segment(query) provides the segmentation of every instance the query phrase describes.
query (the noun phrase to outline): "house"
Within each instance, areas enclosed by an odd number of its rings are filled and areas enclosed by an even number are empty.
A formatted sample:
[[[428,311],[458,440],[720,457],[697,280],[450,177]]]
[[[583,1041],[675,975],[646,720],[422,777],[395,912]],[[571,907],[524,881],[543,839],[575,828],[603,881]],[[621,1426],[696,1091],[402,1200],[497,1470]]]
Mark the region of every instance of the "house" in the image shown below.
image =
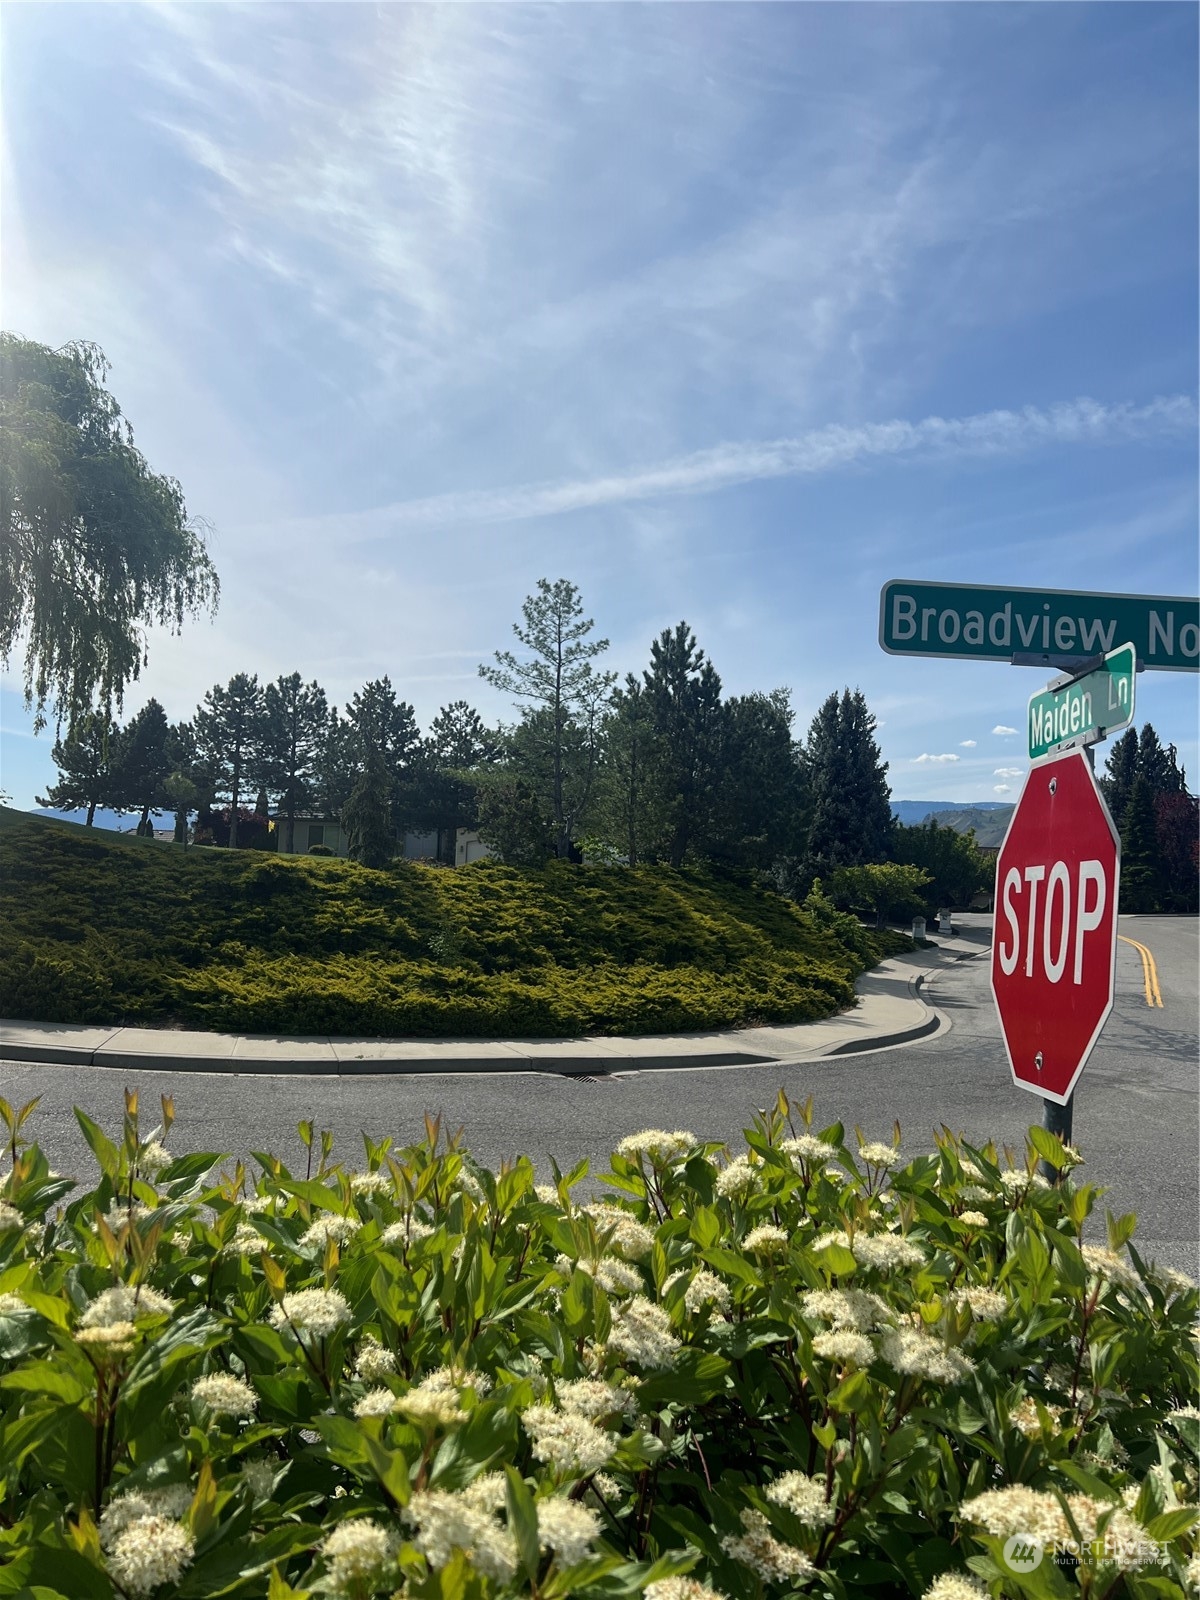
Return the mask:
[[[396,834],[397,854],[409,860],[447,860],[453,843],[456,866],[490,853],[477,835],[460,828],[452,841],[450,831],[445,829],[426,832],[406,831]],[[348,835],[338,818],[331,813],[305,813],[295,815],[292,854],[308,854],[315,845],[341,858],[348,858]],[[285,813],[276,812],[271,815],[279,853],[287,853],[287,825]]]

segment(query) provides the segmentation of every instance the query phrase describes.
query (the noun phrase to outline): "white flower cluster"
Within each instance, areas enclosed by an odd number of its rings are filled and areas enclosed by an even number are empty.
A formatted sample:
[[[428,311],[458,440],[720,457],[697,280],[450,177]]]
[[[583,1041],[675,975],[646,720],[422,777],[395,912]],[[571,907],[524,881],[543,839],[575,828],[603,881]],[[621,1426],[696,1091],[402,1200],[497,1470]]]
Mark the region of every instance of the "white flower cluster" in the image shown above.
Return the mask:
[[[285,1294],[280,1302],[271,1308],[269,1320],[274,1327],[281,1329],[289,1326],[301,1334],[309,1334],[318,1338],[327,1338],[352,1319],[350,1306],[340,1291],[311,1288]]]
[[[582,1208],[594,1223],[599,1234],[608,1235],[607,1248],[628,1260],[641,1260],[652,1252],[655,1234],[627,1211],[601,1202],[594,1202]]]
[[[395,1407],[397,1397],[392,1391],[384,1387],[375,1387],[365,1394],[353,1405],[353,1415],[358,1418],[387,1415],[391,1413]]]
[[[7,1201],[0,1200],[0,1233],[3,1233],[22,1230],[26,1225],[24,1215]]]
[[[134,1492],[115,1498],[101,1515],[99,1530],[111,1578],[132,1596],[147,1596],[163,1584],[176,1584],[194,1556],[194,1541],[179,1519],[191,1505],[192,1493],[186,1486],[180,1485],[158,1490]]]
[[[1031,1188],[1045,1190],[1049,1188],[1047,1180],[1037,1173],[1031,1174],[1026,1169],[1007,1169],[1001,1173],[1001,1181],[1009,1196],[1021,1196]]]
[[[352,1193],[356,1195],[367,1195],[390,1194],[395,1186],[389,1173],[378,1171],[358,1172],[352,1175],[350,1181]]]
[[[372,1336],[367,1336],[359,1350],[354,1367],[354,1377],[360,1381],[373,1383],[396,1371],[396,1361],[394,1353],[386,1349]]]
[[[258,1406],[258,1396],[250,1384],[229,1374],[213,1373],[196,1379],[191,1386],[191,1394],[194,1401],[205,1407],[215,1415],[224,1415],[236,1417],[251,1417]]]
[[[721,1197],[741,1199],[752,1193],[758,1187],[761,1175],[759,1167],[751,1162],[749,1156],[741,1155],[732,1160],[717,1173],[716,1190]]]
[[[567,1568],[584,1559],[589,1554],[589,1546],[599,1534],[600,1520],[598,1511],[557,1496],[537,1502],[539,1542],[542,1549],[554,1550],[557,1565]]]
[[[11,1315],[24,1313],[30,1309],[27,1303],[20,1294],[14,1292],[6,1291],[0,1293],[0,1315]]]
[[[998,1322],[1007,1312],[1009,1303],[1004,1294],[983,1286],[970,1286],[957,1292],[951,1299],[957,1310],[968,1309],[975,1320],[983,1322]]]
[[[698,1143],[693,1133],[677,1130],[672,1132],[656,1129],[648,1129],[621,1139],[616,1148],[618,1154],[632,1160],[644,1155],[655,1165],[667,1165],[684,1159]]]
[[[919,1267],[925,1263],[925,1253],[921,1248],[907,1239],[893,1233],[867,1234],[859,1232],[855,1235],[851,1248],[854,1258],[860,1265],[882,1271]]]
[[[947,1348],[940,1340],[915,1327],[904,1327],[888,1331],[881,1340],[880,1352],[885,1362],[901,1375],[912,1375],[950,1386],[964,1382],[974,1369],[970,1359],[957,1350]]]
[[[1009,1417],[1011,1425],[1026,1438],[1040,1437],[1044,1431],[1037,1404],[1033,1397],[1026,1396],[1010,1410]],[[1057,1435],[1061,1430],[1054,1409],[1043,1406],[1050,1418],[1050,1432]]]
[[[974,1210],[964,1210],[957,1219],[966,1226],[977,1229],[988,1227],[988,1219],[986,1215]]]
[[[175,1309],[175,1302],[147,1285],[127,1285],[121,1284],[100,1293],[88,1306],[80,1319],[79,1327],[84,1329],[103,1328],[134,1322],[139,1317],[168,1315]]]
[[[152,1181],[159,1173],[169,1166],[174,1158],[166,1148],[157,1140],[150,1140],[138,1151],[136,1165],[140,1174]]]
[[[538,1200],[561,1209],[562,1201],[556,1186],[552,1184],[536,1184],[534,1190],[535,1195]]]
[[[833,1146],[814,1135],[806,1134],[782,1142],[780,1149],[796,1163],[812,1164],[828,1162],[836,1158],[837,1152]]]
[[[721,1317],[731,1310],[732,1300],[729,1288],[717,1274],[705,1268],[699,1268],[692,1274],[684,1294],[684,1303],[687,1310],[696,1316],[707,1306],[712,1306]],[[663,1294],[687,1275],[685,1271],[680,1270],[673,1273],[663,1282]]]
[[[436,1230],[430,1225],[413,1216],[390,1224],[381,1232],[380,1241],[386,1249],[401,1248],[431,1236]]]
[[[780,1582],[787,1579],[802,1581],[810,1577],[815,1570],[811,1561],[801,1550],[777,1540],[771,1532],[766,1516],[756,1510],[746,1509],[740,1514],[744,1532],[740,1536],[726,1535],[721,1540],[721,1547],[731,1558],[748,1567],[766,1582]]]
[[[701,1581],[685,1576],[677,1576],[656,1581],[647,1585],[644,1591],[647,1600],[727,1600],[724,1595]]]
[[[415,1491],[401,1514],[404,1520],[417,1528],[412,1541],[432,1569],[439,1570],[448,1563],[455,1549],[461,1549],[481,1574],[501,1583],[510,1579],[517,1569],[517,1553],[514,1537],[496,1519],[495,1513],[505,1502],[504,1480],[499,1473],[486,1473],[459,1492],[428,1490]]]
[[[988,1600],[989,1591],[980,1581],[966,1574],[949,1572],[941,1574],[925,1592],[922,1600]]]
[[[803,1315],[812,1320],[828,1322],[835,1328],[850,1328],[862,1332],[892,1325],[896,1315],[883,1299],[872,1292],[854,1289],[809,1290],[800,1298]]]
[[[552,1466],[565,1476],[575,1478],[588,1476],[605,1465],[617,1449],[617,1440],[579,1413],[561,1411],[549,1405],[540,1404],[529,1408],[521,1414],[522,1425],[532,1441],[532,1452],[536,1458]]]
[[[362,1225],[359,1219],[328,1212],[316,1218],[301,1236],[299,1242],[301,1246],[323,1248],[331,1241],[340,1246],[344,1245],[358,1232]]]
[[[479,1182],[467,1168],[463,1165],[454,1181],[455,1187],[465,1194],[477,1204],[484,1204],[486,1200],[486,1194]]]
[[[370,1518],[347,1518],[339,1523],[322,1543],[320,1553],[327,1565],[329,1583],[335,1593],[359,1595],[369,1586],[371,1593],[379,1587],[394,1557],[396,1543],[393,1535]]]
[[[460,1388],[465,1380],[465,1375],[452,1373],[449,1368],[440,1368],[429,1374],[404,1394],[394,1398],[392,1408],[417,1426],[450,1428],[459,1425],[467,1419],[462,1406]]]
[[[254,1501],[261,1502],[269,1500],[273,1494],[276,1471],[275,1467],[269,1460],[250,1460],[243,1463],[240,1474],[242,1480],[248,1488]]]
[[[605,1256],[594,1262],[584,1258],[573,1260],[565,1254],[561,1254],[556,1258],[555,1269],[568,1278],[576,1268],[593,1277],[607,1294],[618,1295],[640,1292],[645,1286],[641,1272],[633,1265],[617,1257]]]
[[[246,1256],[257,1255],[267,1247],[266,1240],[250,1222],[240,1221],[235,1226],[234,1234],[223,1246],[223,1254],[230,1256]]]
[[[759,1224],[743,1239],[743,1247],[748,1253],[770,1257],[786,1253],[789,1241],[788,1235],[785,1230],[772,1224]]]
[[[1078,1531],[1078,1542],[1087,1565],[1087,1547],[1095,1545],[1103,1552],[1102,1559],[1113,1560],[1120,1570],[1130,1570],[1156,1558],[1158,1547],[1124,1507],[1083,1495],[1067,1496],[1069,1521],[1056,1495],[1017,1485],[985,1492],[962,1504],[960,1517],[984,1527],[993,1536],[1006,1537],[1019,1533],[1045,1544],[1075,1542],[1071,1521]],[[1108,1518],[1104,1534],[1097,1535],[1100,1519]]]
[[[766,1488],[766,1499],[785,1509],[807,1526],[815,1528],[832,1523],[836,1509],[826,1501],[824,1484],[800,1471],[792,1471],[784,1474]]]
[[[861,1143],[858,1153],[861,1160],[866,1164],[884,1171],[890,1171],[900,1164],[900,1154],[897,1148],[877,1141]]]
[[[582,1417],[591,1422],[599,1422],[607,1418],[620,1418],[631,1419],[637,1415],[637,1397],[628,1389],[616,1386],[594,1377],[560,1382],[555,1386],[559,1406],[564,1412]]]
[[[666,1312],[643,1296],[637,1294],[614,1308],[607,1345],[626,1360],[648,1369],[665,1369],[673,1365],[680,1343],[670,1330],[670,1320]]]
[[[1142,1286],[1140,1278],[1133,1266],[1111,1250],[1100,1246],[1084,1245],[1081,1250],[1085,1263],[1092,1275],[1127,1290],[1140,1290]]]
[[[866,1368],[875,1358],[875,1347],[866,1335],[849,1329],[841,1328],[822,1333],[813,1338],[812,1347],[815,1354],[840,1365]]]

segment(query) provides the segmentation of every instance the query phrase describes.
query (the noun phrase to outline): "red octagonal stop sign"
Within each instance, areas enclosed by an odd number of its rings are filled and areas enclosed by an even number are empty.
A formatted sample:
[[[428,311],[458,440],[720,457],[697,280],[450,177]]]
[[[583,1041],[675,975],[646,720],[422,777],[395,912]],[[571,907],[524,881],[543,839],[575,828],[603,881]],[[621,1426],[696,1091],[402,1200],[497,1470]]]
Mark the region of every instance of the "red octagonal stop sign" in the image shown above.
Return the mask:
[[[1030,769],[998,857],[991,983],[1015,1083],[1065,1105],[1113,1004],[1119,876],[1118,835],[1083,751],[1072,751]]]

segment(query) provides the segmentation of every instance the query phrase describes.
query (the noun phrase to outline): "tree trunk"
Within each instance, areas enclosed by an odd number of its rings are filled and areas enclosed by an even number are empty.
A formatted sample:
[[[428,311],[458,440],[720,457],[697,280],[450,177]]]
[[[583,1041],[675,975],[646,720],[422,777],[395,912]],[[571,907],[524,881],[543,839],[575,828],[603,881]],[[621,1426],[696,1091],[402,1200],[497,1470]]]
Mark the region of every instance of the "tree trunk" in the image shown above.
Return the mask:
[[[147,804],[143,809],[142,815],[138,825],[137,832],[139,836],[147,836],[151,834],[153,830],[148,826],[150,808]]]
[[[286,853],[290,854],[294,853],[294,841],[295,819],[290,798],[286,822]]]
[[[97,802],[93,800],[89,802],[85,826],[89,827],[93,826],[94,816],[97,806]]]
[[[231,850],[237,848],[238,840],[238,807],[240,791],[240,765],[235,759],[231,789],[231,815],[228,846]]]

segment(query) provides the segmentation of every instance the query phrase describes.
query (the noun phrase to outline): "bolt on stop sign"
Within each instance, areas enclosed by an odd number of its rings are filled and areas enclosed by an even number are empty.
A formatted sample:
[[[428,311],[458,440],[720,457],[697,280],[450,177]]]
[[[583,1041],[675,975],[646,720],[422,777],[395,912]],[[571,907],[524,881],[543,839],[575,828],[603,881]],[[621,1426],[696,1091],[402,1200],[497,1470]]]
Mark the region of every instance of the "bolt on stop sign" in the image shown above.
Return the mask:
[[[1113,1005],[1119,877],[1119,843],[1116,830],[1083,751],[1072,751],[1030,769],[997,860],[991,984],[1015,1083],[1051,1100],[1065,1105]]]

